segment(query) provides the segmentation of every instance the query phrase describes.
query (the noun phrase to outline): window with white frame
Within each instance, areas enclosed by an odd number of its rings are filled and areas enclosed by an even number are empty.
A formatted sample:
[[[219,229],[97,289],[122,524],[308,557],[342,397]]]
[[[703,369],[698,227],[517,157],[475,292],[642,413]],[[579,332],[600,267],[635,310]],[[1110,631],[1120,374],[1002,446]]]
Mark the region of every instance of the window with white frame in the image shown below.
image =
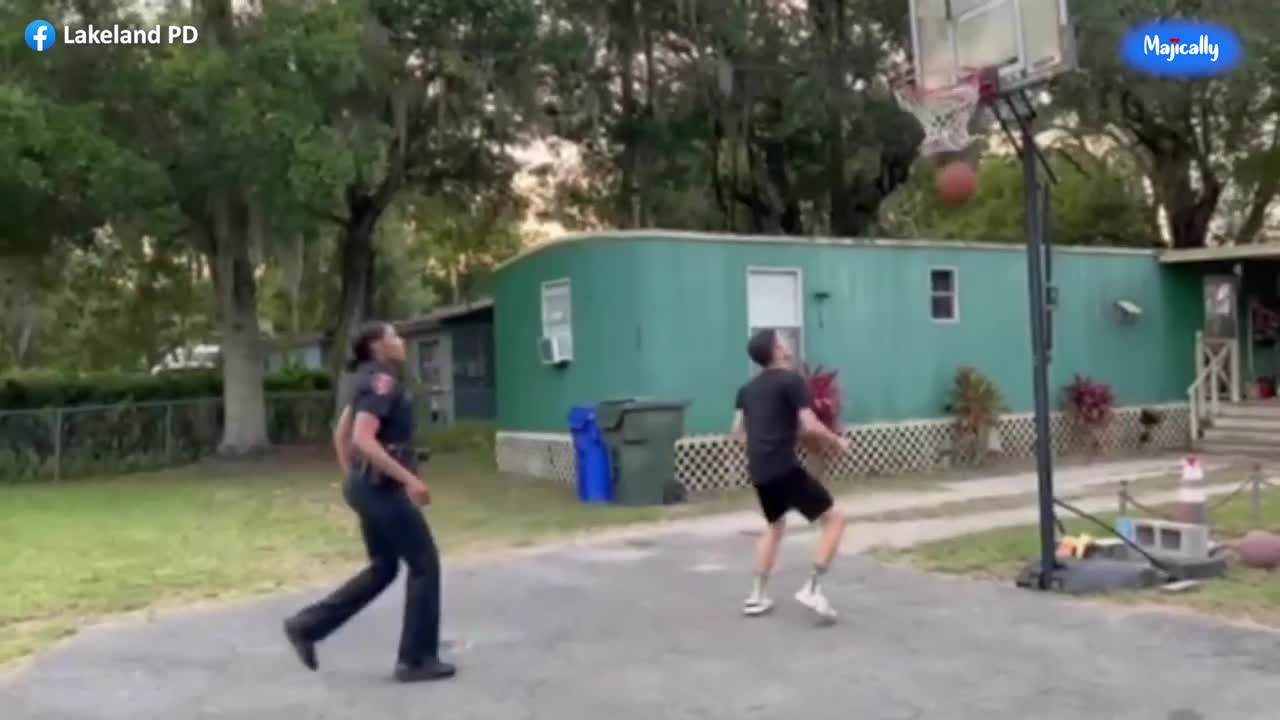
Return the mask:
[[[958,322],[959,311],[957,273],[954,268],[931,268],[930,273],[930,315],[932,320],[938,322]]]
[[[568,278],[542,283],[541,296],[541,309],[543,337],[558,337],[565,353],[571,356],[573,345],[572,321],[571,283]]]
[[[443,389],[444,384],[442,348],[440,338],[429,338],[418,341],[418,380],[433,390]]]
[[[804,335],[802,274],[798,269],[750,268],[747,273],[748,337],[763,329],[772,329],[783,339],[798,360],[804,356]]]

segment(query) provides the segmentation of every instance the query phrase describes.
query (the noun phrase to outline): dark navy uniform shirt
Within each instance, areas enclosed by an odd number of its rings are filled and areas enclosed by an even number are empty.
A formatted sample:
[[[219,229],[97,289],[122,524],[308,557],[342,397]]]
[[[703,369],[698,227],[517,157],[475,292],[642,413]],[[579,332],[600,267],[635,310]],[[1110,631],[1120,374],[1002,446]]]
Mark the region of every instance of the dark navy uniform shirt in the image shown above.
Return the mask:
[[[411,396],[400,381],[398,371],[375,362],[363,364],[357,371],[355,390],[351,405],[353,417],[362,411],[376,416],[381,421],[376,437],[383,445],[397,445],[412,442],[415,430],[415,420]]]

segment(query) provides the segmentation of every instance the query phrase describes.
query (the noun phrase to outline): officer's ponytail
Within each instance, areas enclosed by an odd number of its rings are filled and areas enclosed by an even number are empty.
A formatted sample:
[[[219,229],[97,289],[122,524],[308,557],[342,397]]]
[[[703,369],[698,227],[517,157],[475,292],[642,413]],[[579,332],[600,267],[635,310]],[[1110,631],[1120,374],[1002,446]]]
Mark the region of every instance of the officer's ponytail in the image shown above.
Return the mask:
[[[350,357],[347,363],[347,371],[353,372],[362,365],[374,360],[373,345],[384,337],[387,333],[387,323],[376,321],[370,321],[363,325],[353,340],[351,346]]]

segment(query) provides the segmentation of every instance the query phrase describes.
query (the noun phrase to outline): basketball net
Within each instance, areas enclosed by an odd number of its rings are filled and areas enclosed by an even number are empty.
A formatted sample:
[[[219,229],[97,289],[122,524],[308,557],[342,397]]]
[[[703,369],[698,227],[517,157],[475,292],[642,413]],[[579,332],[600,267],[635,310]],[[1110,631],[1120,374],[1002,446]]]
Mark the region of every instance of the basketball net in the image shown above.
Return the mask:
[[[962,78],[953,86],[929,90],[922,89],[909,79],[895,86],[894,93],[899,105],[915,116],[923,128],[925,137],[921,145],[921,153],[929,155],[960,152],[969,146],[974,140],[968,128],[972,117],[981,99],[982,82],[980,73],[973,73]]]

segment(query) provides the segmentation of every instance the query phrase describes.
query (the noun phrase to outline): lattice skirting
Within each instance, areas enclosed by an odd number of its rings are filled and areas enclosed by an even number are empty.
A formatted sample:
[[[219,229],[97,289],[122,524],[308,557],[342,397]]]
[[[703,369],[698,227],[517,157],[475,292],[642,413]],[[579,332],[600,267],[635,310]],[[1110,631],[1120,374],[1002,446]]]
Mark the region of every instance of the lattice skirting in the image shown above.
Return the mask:
[[[501,472],[518,474],[536,478],[556,480],[568,484],[576,483],[576,460],[572,442],[569,434],[519,433],[497,432],[495,446],[497,468]]]
[[[954,421],[948,418],[856,425],[846,431],[852,442],[852,452],[846,456],[816,456],[803,448],[800,455],[813,472],[829,480],[872,475],[887,475],[940,468],[961,462],[954,450],[956,443]],[[724,435],[695,435],[682,438],[675,445],[675,476],[691,493],[747,486],[745,453],[741,444]],[[569,435],[497,432],[496,441],[497,466],[502,471],[571,483],[575,481],[575,463],[573,447]],[[1103,453],[1131,452],[1140,449],[1143,429],[1139,421],[1141,408],[1118,408],[1111,422],[1096,437]],[[1185,404],[1150,407],[1163,415],[1163,422],[1155,428],[1146,448],[1162,450],[1187,448],[1189,437],[1189,411]],[[1007,459],[1029,459],[1034,453],[1035,423],[1031,414],[1007,415],[1000,421],[1000,456]],[[1056,412],[1050,421],[1054,452],[1063,454],[1087,449],[1091,438],[1065,414]]]

